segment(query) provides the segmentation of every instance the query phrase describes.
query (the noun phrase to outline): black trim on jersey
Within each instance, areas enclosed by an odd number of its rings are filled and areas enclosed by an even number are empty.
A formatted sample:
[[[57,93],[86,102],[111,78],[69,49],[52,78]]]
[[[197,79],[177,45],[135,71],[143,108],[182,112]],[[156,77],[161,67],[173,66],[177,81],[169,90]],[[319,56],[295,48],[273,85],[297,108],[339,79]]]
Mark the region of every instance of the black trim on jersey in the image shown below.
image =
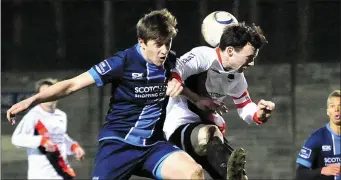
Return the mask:
[[[51,152],[47,152],[45,147],[41,146],[39,146],[38,149],[42,154],[44,154],[57,173],[65,180],[71,180],[74,178],[66,172],[64,172],[62,168],[59,164],[58,161],[60,157],[62,157],[62,155],[60,153],[60,151]],[[34,135],[39,135],[38,131],[36,130],[35,129]]]

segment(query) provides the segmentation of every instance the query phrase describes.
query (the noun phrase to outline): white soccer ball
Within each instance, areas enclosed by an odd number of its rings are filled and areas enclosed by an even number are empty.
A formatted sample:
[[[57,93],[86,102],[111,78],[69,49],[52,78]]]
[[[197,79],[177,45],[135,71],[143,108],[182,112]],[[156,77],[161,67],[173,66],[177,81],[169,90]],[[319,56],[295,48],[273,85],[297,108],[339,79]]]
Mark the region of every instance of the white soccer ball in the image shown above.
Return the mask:
[[[225,11],[215,11],[206,16],[204,20],[203,21],[201,28],[201,32],[206,42],[213,47],[217,47],[220,41],[221,36],[225,27],[229,25],[237,24],[238,22],[236,18],[231,14]]]

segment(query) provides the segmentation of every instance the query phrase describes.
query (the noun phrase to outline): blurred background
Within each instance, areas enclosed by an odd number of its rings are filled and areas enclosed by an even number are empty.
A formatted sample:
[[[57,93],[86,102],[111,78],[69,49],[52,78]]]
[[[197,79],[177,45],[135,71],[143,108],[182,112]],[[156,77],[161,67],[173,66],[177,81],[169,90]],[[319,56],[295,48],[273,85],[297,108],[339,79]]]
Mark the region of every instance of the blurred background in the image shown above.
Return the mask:
[[[206,45],[200,33],[201,23],[204,17],[213,11],[220,10],[231,12],[238,20],[261,25],[269,42],[260,52],[255,67],[251,68],[245,73],[249,84],[249,91],[253,100],[258,102],[262,98],[274,101],[277,109],[269,122],[261,126],[250,126],[240,120],[231,99],[226,99],[230,111],[225,117],[228,126],[227,137],[235,147],[243,147],[247,152],[247,171],[250,179],[294,179],[295,160],[301,145],[311,132],[329,122],[326,113],[326,99],[329,93],[335,89],[340,89],[340,0],[1,0],[1,153],[1,179],[21,179],[26,178],[27,163],[25,150],[16,148],[10,142],[10,137],[15,127],[11,126],[5,118],[5,112],[14,103],[32,94],[35,80],[47,77],[57,78],[61,80],[72,77],[87,70],[93,65],[111,56],[117,51],[130,47],[137,42],[135,25],[140,17],[154,9],[167,8],[177,17],[179,33],[173,42],[173,48],[179,56],[196,46]],[[82,144],[88,156],[84,162],[76,162],[73,157],[68,158],[78,174],[77,179],[90,179],[95,153],[97,149],[97,134],[104,121],[105,114],[108,108],[111,87],[99,88],[92,86],[60,101],[58,107],[68,114],[68,134]]]

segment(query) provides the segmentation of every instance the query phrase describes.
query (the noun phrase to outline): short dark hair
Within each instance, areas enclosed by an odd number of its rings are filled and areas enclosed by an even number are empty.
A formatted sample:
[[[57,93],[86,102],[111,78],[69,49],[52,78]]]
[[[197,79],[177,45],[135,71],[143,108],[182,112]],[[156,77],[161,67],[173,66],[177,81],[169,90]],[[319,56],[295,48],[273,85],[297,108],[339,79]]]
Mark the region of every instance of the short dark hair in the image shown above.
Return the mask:
[[[264,45],[267,41],[260,27],[254,24],[251,26],[246,25],[244,21],[235,25],[230,25],[225,28],[221,37],[219,47],[221,50],[225,50],[227,46],[228,47],[231,46],[238,50],[239,49],[243,48],[247,43],[250,43],[254,48],[259,49]]]
[[[50,86],[58,82],[58,81],[57,79],[49,78],[46,78],[38,80],[35,84],[35,91],[38,93],[40,89],[41,86],[46,85]]]
[[[137,37],[140,38],[146,42],[150,40],[154,40],[158,43],[163,44],[165,44],[170,41],[170,39],[176,36],[177,32],[176,25],[177,25],[177,21],[175,17],[166,9],[161,9],[163,10],[158,10],[152,11],[148,14],[147,14],[139,20],[136,26],[137,32]]]

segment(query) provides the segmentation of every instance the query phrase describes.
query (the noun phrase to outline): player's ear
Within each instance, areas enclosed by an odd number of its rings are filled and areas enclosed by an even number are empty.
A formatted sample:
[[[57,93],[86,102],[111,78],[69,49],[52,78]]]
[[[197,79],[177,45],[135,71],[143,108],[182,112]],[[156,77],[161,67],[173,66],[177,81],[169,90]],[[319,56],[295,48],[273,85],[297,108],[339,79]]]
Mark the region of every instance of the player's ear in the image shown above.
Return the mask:
[[[230,57],[233,55],[234,48],[230,46],[229,45],[226,49],[227,53]]]
[[[140,46],[144,49],[146,48],[146,45],[143,39],[139,38],[138,37],[138,42]]]

